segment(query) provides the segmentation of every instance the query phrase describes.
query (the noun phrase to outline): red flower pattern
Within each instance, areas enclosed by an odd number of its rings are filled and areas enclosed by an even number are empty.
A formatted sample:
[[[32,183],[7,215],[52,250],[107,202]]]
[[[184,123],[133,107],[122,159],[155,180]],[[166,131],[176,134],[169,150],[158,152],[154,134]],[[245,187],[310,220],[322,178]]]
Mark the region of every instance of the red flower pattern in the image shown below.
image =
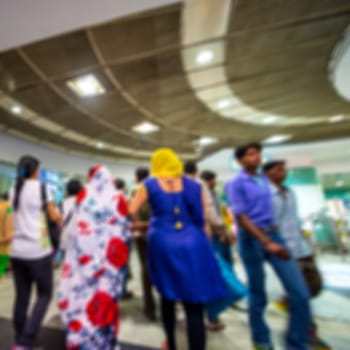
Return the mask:
[[[78,194],[76,198],[76,203],[79,204],[86,198],[87,194],[87,189],[85,188],[83,188]]]
[[[89,180],[91,180],[102,167],[101,165],[96,165],[91,171],[89,175]]]
[[[120,215],[124,216],[122,217],[127,217],[128,213],[128,204],[126,199],[124,195],[120,195],[118,202],[118,206],[117,210],[119,211]]]
[[[73,320],[69,322],[68,326],[69,330],[71,330],[73,332],[79,332],[82,328],[82,323],[80,321],[76,320]]]
[[[112,225],[116,224],[118,222],[118,218],[117,217],[113,217],[109,220],[109,224]]]
[[[84,265],[88,264],[91,260],[91,257],[88,255],[82,255],[79,259],[79,263],[83,265]]]
[[[69,305],[69,301],[66,299],[62,300],[62,301],[58,303],[58,306],[60,310],[65,310],[67,309]]]
[[[104,268],[102,268],[96,272],[93,276],[94,279],[97,279],[101,277],[106,271],[106,269]]]
[[[79,221],[77,224],[79,229],[79,233],[82,235],[88,235],[92,233],[92,230],[90,228],[89,223],[88,223],[84,221]]]
[[[107,248],[107,259],[110,263],[111,264],[118,269],[124,267],[127,263],[128,259],[129,249],[127,245],[120,239],[116,237],[115,237],[110,240],[108,245]]]
[[[61,277],[64,278],[71,278],[72,274],[71,271],[71,266],[68,264],[64,264],[62,268]]]
[[[90,321],[94,326],[103,328],[109,325],[114,324],[119,317],[119,307],[117,303],[113,299],[110,295],[102,291],[100,291],[95,293],[91,300],[89,302],[86,310],[88,317]]]

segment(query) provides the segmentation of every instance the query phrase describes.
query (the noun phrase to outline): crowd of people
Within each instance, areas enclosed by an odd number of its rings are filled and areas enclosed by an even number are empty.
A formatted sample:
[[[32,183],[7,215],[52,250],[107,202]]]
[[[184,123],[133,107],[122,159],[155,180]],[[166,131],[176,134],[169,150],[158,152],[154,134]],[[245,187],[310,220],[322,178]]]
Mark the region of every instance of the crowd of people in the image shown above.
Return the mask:
[[[195,162],[183,164],[175,152],[166,148],[157,149],[151,157],[150,168],[140,167],[135,170],[135,184],[129,192],[124,179],[115,179],[105,166],[99,165],[89,169],[86,185],[74,178],[66,184],[66,197],[59,211],[48,188],[39,181],[40,161],[32,156],[24,156],[18,161],[16,183],[2,199],[0,206],[0,279],[10,263],[14,281],[15,297],[13,320],[15,335],[13,350],[32,350],[54,291],[54,261],[59,261],[60,277],[55,298],[66,333],[66,342],[68,350],[119,350],[118,333],[120,321],[120,301],[134,297],[127,284],[130,275],[130,253],[133,246],[136,250],[141,268],[141,283],[143,294],[143,311],[145,318],[151,322],[157,321],[158,307],[166,338],[161,345],[162,350],[178,350],[175,334],[177,303],[182,304],[186,315],[188,346],[189,350],[204,350],[206,346],[206,331],[221,331],[225,326],[220,315],[231,307],[237,308],[237,302],[247,298],[249,325],[253,350],[273,350],[273,344],[264,316],[268,300],[265,285],[264,262],[270,263],[287,294],[275,304],[289,312],[289,323],[285,341],[286,350],[332,349],[318,336],[316,324],[311,314],[310,299],[321,293],[322,281],[311,246],[302,233],[297,214],[297,205],[292,190],[284,185],[287,174],[286,163],[281,159],[262,164],[261,145],[253,143],[235,148],[235,157],[242,167],[241,172],[226,183],[223,195],[219,196],[217,189],[217,174],[211,170],[199,172]],[[236,276],[233,248],[236,244],[247,278],[246,285]],[[32,310],[29,306],[33,284],[38,292]]]

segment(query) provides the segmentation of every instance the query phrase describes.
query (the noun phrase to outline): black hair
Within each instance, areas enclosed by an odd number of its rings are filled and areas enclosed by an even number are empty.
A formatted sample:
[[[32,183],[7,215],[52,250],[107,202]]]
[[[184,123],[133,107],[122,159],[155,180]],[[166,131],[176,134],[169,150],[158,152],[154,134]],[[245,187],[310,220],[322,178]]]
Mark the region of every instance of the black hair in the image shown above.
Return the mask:
[[[217,176],[218,175],[214,172],[209,170],[205,170],[204,172],[203,170],[200,176],[201,179],[205,181],[209,181],[215,179]]]
[[[261,151],[262,149],[262,148],[261,144],[253,142],[248,144],[239,146],[235,148],[234,155],[237,160],[239,160],[243,158],[245,156],[249,149],[256,149],[257,151]]]
[[[145,179],[149,177],[150,173],[149,169],[146,167],[138,167],[135,172],[135,176],[137,181],[140,182],[144,181]]]
[[[276,160],[268,162],[263,165],[263,172],[266,173],[271,170],[277,166],[284,165],[286,164],[286,161],[282,160]]]
[[[198,172],[198,168],[196,162],[192,161],[187,161],[184,166],[184,170],[185,174],[193,175],[194,174]]]
[[[6,201],[10,200],[9,199],[9,193],[7,192],[3,193],[0,195],[1,200]]]
[[[17,165],[17,174],[15,187],[14,200],[14,209],[17,210],[19,206],[19,202],[20,194],[22,190],[25,180],[31,178],[35,173],[38,169],[40,165],[40,161],[36,158],[32,156],[28,155],[21,157]]]
[[[82,190],[83,186],[80,180],[76,179],[70,179],[67,184],[66,187],[66,192],[67,196],[74,196],[78,195],[81,190]]]
[[[115,179],[115,186],[117,190],[124,190],[126,186],[126,184],[124,180],[120,178],[116,178],[118,179]]]

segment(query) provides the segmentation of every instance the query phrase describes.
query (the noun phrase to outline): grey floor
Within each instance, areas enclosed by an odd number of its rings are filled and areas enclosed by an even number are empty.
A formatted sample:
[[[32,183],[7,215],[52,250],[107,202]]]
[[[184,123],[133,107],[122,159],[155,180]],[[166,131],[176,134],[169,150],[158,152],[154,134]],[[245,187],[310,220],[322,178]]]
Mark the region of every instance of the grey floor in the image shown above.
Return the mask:
[[[325,289],[321,296],[313,302],[313,309],[321,334],[332,346],[336,350],[350,350],[350,262],[343,261],[336,256],[324,255],[319,260],[325,283]],[[160,323],[150,323],[141,315],[142,305],[138,260],[133,254],[131,261],[133,277],[129,284],[130,289],[134,291],[135,298],[121,304],[122,315],[120,335],[121,340],[130,343],[158,347],[164,337]],[[246,314],[231,309],[223,314],[222,319],[227,326],[221,333],[208,333],[208,350],[246,350],[251,349]],[[280,313],[269,305],[266,316],[272,330],[277,350],[283,349],[283,335],[287,320],[286,316]],[[14,296],[11,276],[8,276],[0,286],[0,316],[10,319]],[[272,271],[267,265],[266,269],[268,278],[267,283],[269,294],[271,300],[280,296],[283,292]],[[178,316],[178,342],[180,350],[187,350],[185,334],[185,323],[183,311],[179,307]],[[45,320],[46,327],[61,328],[56,304],[52,302]],[[238,261],[235,268],[244,281],[245,275]]]

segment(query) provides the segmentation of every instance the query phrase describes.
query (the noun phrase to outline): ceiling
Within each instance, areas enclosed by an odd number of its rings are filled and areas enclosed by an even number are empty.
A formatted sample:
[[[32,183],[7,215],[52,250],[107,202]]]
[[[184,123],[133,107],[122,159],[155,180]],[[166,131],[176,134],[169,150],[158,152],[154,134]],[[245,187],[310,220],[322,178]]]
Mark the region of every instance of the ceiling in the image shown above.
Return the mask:
[[[273,135],[290,135],[290,142],[313,141],[348,136],[350,131],[350,104],[337,95],[328,79],[328,66],[333,50],[350,21],[350,2],[346,0],[248,0],[237,0],[229,6],[228,25],[222,35],[184,46],[184,4],[175,4],[71,32],[0,53],[0,125],[5,131],[58,148],[116,159],[145,159],[158,146],[172,147],[185,158],[203,157],[221,148],[253,140],[262,141]],[[184,66],[184,51],[217,44],[224,48],[224,56],[220,66],[226,77],[216,82],[214,87],[225,85],[240,103],[265,116],[278,116],[287,122],[266,125],[246,116],[247,110],[231,107],[230,118],[224,116],[198,97],[198,93],[214,86],[206,86],[203,79],[200,88],[194,88],[190,78],[191,73],[206,73],[217,64],[189,68]],[[67,86],[66,81],[92,73],[104,87],[104,94],[92,97],[80,97]],[[148,134],[138,134],[132,128],[146,120],[160,127],[158,131]],[[217,142],[198,149],[198,141],[202,136],[214,138]],[[14,104],[20,104],[22,113],[10,113]],[[339,123],[329,123],[329,117],[343,116]],[[209,1],[196,0],[197,11]],[[203,11],[198,11],[205,16],[211,16]]]

